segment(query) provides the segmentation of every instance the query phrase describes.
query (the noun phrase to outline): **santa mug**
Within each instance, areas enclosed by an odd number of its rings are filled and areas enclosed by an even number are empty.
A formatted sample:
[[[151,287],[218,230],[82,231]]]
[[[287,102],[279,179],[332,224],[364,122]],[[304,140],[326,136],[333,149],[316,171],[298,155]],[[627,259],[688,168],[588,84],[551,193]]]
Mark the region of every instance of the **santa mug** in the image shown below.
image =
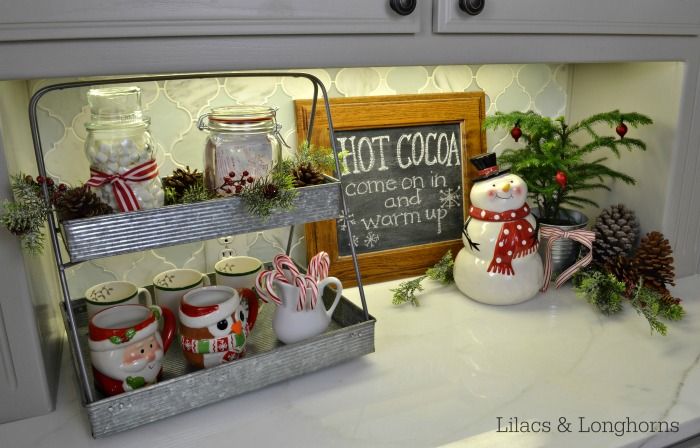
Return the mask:
[[[237,289],[245,288],[249,289],[253,289],[257,274],[262,270],[263,264],[259,259],[247,256],[232,256],[219,260],[214,266],[217,285],[228,286]]]
[[[255,324],[258,312],[258,299],[249,289],[244,289],[239,293],[236,289],[226,286],[209,286],[195,289],[185,294],[181,302],[179,311],[180,327],[180,338],[183,354],[190,364],[199,368],[208,368],[238,359],[245,354],[245,348],[248,337]]]
[[[90,318],[100,311],[116,305],[137,304],[141,303],[151,307],[152,299],[148,290],[141,288],[130,282],[126,281],[110,281],[95,285],[87,289],[85,293],[85,299],[87,310],[87,316]]]
[[[148,307],[136,304],[119,305],[99,311],[89,321],[89,338],[88,342],[96,387],[106,395],[114,395],[146,386],[155,383],[162,369],[162,360],[174,337],[175,331],[175,318],[168,309],[155,306]],[[159,333],[158,326],[161,315],[163,319],[163,329]]]
[[[155,300],[157,305],[168,308],[177,319],[181,298],[188,292],[198,287],[210,285],[210,281],[208,276],[192,269],[174,269],[159,273],[153,280]]]

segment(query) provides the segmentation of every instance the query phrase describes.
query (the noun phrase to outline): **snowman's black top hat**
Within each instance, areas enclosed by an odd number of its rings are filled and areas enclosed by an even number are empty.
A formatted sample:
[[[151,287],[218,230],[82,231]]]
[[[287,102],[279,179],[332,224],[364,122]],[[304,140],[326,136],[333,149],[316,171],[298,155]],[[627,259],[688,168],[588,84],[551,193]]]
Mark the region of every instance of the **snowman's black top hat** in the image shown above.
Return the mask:
[[[486,153],[470,158],[470,161],[477,170],[477,176],[471,180],[475,182],[483,181],[509,172],[511,169],[500,169],[497,163],[497,158],[495,153]]]

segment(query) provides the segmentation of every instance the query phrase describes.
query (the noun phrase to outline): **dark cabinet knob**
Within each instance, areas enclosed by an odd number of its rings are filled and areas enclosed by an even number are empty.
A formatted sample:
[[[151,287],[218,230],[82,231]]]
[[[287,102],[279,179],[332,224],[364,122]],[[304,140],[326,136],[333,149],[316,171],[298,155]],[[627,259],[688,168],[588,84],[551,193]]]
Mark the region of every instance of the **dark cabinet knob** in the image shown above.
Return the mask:
[[[459,0],[459,8],[468,14],[473,15],[477,15],[481,13],[483,9],[485,4],[485,0]]]
[[[405,16],[410,14],[416,9],[417,0],[390,0],[389,5],[397,14]]]

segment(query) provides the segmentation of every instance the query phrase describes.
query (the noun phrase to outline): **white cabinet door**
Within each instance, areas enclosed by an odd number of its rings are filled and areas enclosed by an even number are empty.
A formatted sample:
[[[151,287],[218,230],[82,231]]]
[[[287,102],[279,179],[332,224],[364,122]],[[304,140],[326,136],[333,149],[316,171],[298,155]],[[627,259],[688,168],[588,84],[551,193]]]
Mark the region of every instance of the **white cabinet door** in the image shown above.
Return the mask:
[[[469,33],[586,34],[697,35],[700,22],[700,1],[696,0],[484,0],[484,9],[477,15],[470,15],[459,9],[459,0],[434,0],[433,31],[439,33]]]
[[[419,9],[406,16],[399,15],[390,8],[388,0],[136,0],[0,0],[0,41],[56,39],[78,39],[128,37],[205,36],[328,34],[382,34],[415,33],[420,30]]]

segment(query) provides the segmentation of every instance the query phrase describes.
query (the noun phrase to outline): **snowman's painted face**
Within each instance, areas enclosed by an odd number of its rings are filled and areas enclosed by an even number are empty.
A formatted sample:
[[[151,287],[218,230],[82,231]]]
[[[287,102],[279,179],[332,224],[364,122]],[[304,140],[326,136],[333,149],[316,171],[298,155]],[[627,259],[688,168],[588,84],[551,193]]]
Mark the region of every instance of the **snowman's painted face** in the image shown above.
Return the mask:
[[[506,174],[475,183],[471,189],[470,194],[470,200],[472,205],[488,211],[501,212],[508,210],[517,209],[523,206],[527,198],[528,191],[526,183],[518,176],[514,174]]]

